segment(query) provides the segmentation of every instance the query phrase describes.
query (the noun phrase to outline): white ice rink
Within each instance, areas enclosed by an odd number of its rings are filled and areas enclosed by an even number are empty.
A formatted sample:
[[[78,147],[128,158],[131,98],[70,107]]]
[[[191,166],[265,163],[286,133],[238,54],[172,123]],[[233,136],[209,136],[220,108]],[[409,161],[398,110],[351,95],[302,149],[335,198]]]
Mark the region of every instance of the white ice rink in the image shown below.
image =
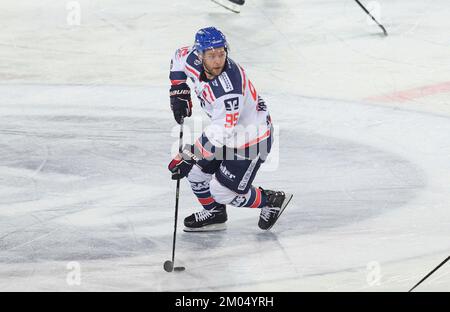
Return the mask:
[[[353,0],[248,0],[239,15],[227,11],[208,0],[101,0],[60,1],[1,0],[0,5],[0,291],[407,291],[450,254],[450,4],[448,0],[384,0],[362,2],[376,9],[390,36],[385,37]],[[261,96],[265,98],[278,132],[277,143],[270,162],[258,174],[254,184],[295,193],[294,198],[272,230],[263,233],[258,227],[259,210],[228,207],[228,230],[215,233],[183,233],[182,219],[201,208],[186,182],[182,181],[175,265],[186,265],[186,272],[165,273],[162,262],[171,258],[175,186],[166,168],[179,133],[168,104],[168,74],[170,58],[176,48],[191,44],[198,28],[215,25],[227,35],[232,57],[244,67]],[[419,286],[416,291],[450,291],[450,262]],[[207,121],[197,102],[193,103],[195,118],[186,119],[186,140],[193,140],[200,120]]]

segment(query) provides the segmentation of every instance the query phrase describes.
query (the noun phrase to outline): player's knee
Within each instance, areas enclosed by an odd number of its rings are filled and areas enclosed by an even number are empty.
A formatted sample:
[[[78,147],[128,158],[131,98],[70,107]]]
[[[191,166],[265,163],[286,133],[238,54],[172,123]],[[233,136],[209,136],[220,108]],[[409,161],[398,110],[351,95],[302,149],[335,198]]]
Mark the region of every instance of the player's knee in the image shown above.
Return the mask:
[[[205,173],[197,166],[193,166],[187,177],[187,178],[189,181],[190,182],[202,182],[207,181],[209,182],[211,180],[212,176],[213,175]]]
[[[232,202],[236,195],[235,193],[226,187],[221,184],[215,178],[211,180],[210,185],[210,191],[212,196],[217,203],[224,204],[228,204]]]

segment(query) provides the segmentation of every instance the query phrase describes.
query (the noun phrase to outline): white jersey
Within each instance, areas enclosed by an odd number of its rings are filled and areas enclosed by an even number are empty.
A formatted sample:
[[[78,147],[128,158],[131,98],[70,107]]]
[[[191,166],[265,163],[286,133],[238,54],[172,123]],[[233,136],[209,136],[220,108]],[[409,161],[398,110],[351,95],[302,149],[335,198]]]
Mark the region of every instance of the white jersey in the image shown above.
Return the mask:
[[[265,102],[259,97],[255,88],[242,68],[228,57],[223,72],[212,80],[208,80],[205,76],[202,63],[198,57],[197,51],[192,47],[184,47],[177,50],[171,62],[170,78],[172,85],[183,83],[189,78],[193,82],[196,94],[204,111],[211,118],[211,124],[205,128],[204,135],[216,147],[245,148],[255,144],[269,137],[271,133],[271,120]]]

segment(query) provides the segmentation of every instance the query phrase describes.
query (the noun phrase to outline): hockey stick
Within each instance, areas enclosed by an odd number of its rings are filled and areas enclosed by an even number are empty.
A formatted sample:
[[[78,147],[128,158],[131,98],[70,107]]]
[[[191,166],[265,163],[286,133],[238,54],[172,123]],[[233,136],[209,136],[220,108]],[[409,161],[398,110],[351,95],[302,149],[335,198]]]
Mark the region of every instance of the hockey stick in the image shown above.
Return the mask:
[[[418,286],[426,279],[430,276],[443,265],[449,260],[450,260],[450,256],[449,256],[434,269],[423,278],[413,287],[408,291],[410,292]]]
[[[233,1],[227,0],[210,0],[213,2],[235,13],[240,13],[240,7],[244,5],[245,1],[241,4],[239,4]]]
[[[179,271],[184,271],[185,267],[180,266],[178,267],[174,267],[175,256],[176,234],[177,226],[178,212],[179,196],[180,182],[180,178],[177,179],[176,190],[176,199],[175,208],[174,227],[173,240],[172,257],[172,261],[168,260],[164,262],[164,269],[166,272]],[[184,121],[182,117],[180,125],[179,144],[179,150],[180,154],[182,151],[183,131],[183,127]]]
[[[371,14],[361,3],[359,0],[355,0],[358,5],[369,15],[372,19],[382,30],[385,36],[388,36],[388,34],[384,26],[379,23]]]

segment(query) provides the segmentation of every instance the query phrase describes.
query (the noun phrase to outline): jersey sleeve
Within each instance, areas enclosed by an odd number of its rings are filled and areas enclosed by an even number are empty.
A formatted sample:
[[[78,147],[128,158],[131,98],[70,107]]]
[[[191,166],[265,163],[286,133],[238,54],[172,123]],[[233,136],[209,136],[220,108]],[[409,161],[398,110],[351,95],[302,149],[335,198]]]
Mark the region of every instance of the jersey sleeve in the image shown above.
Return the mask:
[[[186,82],[187,78],[186,72],[186,60],[189,53],[189,47],[184,47],[176,50],[174,55],[171,60],[170,69],[169,79],[170,79],[172,85],[175,85],[180,84]]]

